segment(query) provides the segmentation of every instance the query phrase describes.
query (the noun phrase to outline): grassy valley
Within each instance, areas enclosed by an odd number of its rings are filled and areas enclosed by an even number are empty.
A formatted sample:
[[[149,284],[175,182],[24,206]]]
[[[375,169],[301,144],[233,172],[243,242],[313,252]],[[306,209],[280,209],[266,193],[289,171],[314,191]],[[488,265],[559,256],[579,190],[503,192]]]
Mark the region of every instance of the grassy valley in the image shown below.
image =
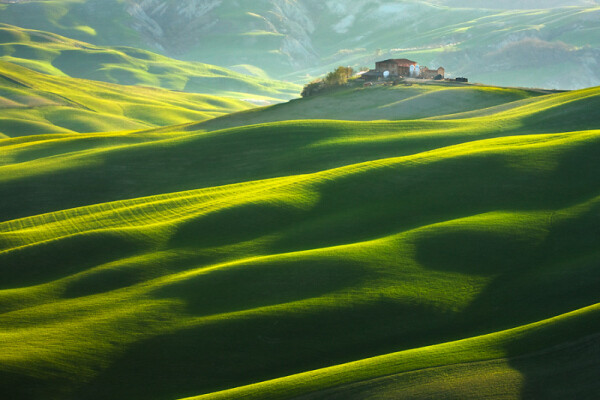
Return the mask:
[[[600,194],[596,179],[600,166],[600,118],[591,111],[600,107],[600,87],[561,93],[478,86],[416,85],[384,88],[352,89],[198,123],[117,133],[68,133],[0,139],[0,283],[0,392],[9,398],[85,399],[218,399],[421,398],[445,396],[455,398],[503,397],[508,398],[592,398],[598,391],[598,318]]]

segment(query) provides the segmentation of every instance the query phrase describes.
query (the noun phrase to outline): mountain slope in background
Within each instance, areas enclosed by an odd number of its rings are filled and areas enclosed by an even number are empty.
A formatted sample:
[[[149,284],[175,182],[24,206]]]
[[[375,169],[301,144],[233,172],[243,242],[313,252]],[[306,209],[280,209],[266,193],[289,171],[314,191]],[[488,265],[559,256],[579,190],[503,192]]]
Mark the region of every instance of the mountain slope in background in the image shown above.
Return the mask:
[[[600,9],[597,1],[553,1],[544,6],[531,2],[497,1],[484,3],[469,1],[408,1],[362,0],[349,3],[314,0],[289,1],[279,0],[239,0],[232,2],[212,0],[161,1],[155,0],[71,0],[67,1],[29,1],[1,5],[0,20],[23,27],[50,31],[101,45],[127,45],[152,49],[177,58],[206,62],[244,71],[259,69],[278,79],[286,78],[301,82],[321,74],[335,65],[370,66],[377,58],[406,57],[418,60],[421,64],[436,67],[442,64],[452,76],[466,75],[474,80],[492,84],[563,89],[588,87],[599,84],[600,37],[598,24]]]
[[[271,80],[264,76],[260,77],[247,75],[216,66],[194,62],[183,62],[143,50],[127,47],[100,47],[47,32],[24,29],[9,25],[0,24],[0,59],[21,65],[48,74],[95,80],[126,85],[141,85],[188,92],[219,95],[241,99],[260,100],[271,102],[297,97],[301,87],[294,84]]]
[[[481,8],[499,10],[505,9],[508,10],[533,10],[580,6],[592,7],[598,5],[598,0],[545,0],[543,3],[535,0],[431,0],[430,3],[452,7],[475,8]]]

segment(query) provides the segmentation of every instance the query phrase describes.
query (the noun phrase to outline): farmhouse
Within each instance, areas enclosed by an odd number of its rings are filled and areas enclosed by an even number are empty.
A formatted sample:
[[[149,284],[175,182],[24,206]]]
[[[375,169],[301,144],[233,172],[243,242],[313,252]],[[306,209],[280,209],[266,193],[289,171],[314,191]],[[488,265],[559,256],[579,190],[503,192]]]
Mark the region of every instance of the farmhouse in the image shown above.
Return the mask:
[[[415,61],[407,59],[390,59],[382,61],[376,62],[376,68],[360,75],[367,81],[374,81],[379,80],[382,78],[393,78],[391,79],[408,77],[426,79],[444,79],[445,75],[445,69],[441,67],[437,69],[430,69],[425,66],[421,66]]]
[[[376,66],[375,70],[384,73],[385,71],[389,72],[390,76],[403,76],[405,77],[410,75],[411,67],[413,71],[418,66],[417,62],[406,59],[388,59],[380,62],[376,62]]]

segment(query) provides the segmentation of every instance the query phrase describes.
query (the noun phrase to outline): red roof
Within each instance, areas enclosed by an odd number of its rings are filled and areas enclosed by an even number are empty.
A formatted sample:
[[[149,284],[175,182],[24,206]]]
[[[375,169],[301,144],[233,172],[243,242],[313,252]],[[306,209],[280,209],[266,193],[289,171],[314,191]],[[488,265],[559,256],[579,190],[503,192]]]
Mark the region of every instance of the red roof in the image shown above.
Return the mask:
[[[412,65],[417,65],[418,63],[414,61],[410,60],[403,58],[405,59],[390,59],[382,61],[383,62],[393,62],[400,66],[408,67]]]

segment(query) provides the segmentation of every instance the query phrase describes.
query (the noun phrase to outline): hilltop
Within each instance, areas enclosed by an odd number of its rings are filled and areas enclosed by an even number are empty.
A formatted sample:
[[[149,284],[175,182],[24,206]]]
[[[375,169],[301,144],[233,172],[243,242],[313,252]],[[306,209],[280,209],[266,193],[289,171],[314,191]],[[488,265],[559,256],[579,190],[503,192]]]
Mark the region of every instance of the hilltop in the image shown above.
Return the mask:
[[[12,399],[145,399],[300,399],[439,396],[472,399],[482,396],[517,398],[589,398],[598,392],[598,348],[599,222],[600,119],[592,110],[600,107],[600,88],[545,94],[525,90],[473,87],[413,86],[372,92],[386,104],[405,89],[409,101],[463,89],[465,113],[447,104],[449,115],[426,119],[357,122],[312,120],[263,123],[207,132],[199,126],[185,125],[119,133],[71,133],[0,139],[0,339],[0,392]],[[475,106],[484,99],[489,108]]]
[[[288,102],[225,115],[211,120],[191,125],[191,129],[201,129],[212,130],[277,121],[318,119],[354,121],[387,120],[411,120],[429,118],[453,118],[453,114],[478,111],[483,114],[511,107],[515,107],[534,101],[536,97],[556,92],[539,89],[509,88],[449,82],[416,81],[407,85],[364,87],[356,83],[351,83],[349,87],[336,88],[327,93],[305,98],[292,100]]]

